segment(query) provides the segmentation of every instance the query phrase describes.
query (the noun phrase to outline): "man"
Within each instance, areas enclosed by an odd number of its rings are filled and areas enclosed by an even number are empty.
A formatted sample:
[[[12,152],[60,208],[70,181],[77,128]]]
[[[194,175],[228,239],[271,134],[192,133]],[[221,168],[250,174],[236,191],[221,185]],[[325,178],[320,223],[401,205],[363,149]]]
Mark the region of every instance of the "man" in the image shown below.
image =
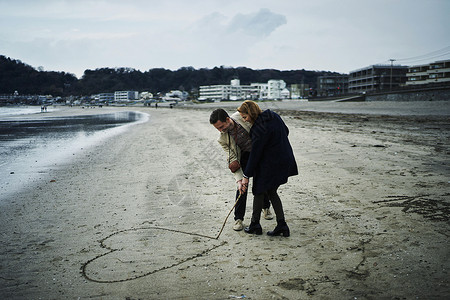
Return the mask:
[[[237,184],[236,199],[240,196],[240,190],[243,190],[242,185],[243,173],[249,157],[251,149],[251,141],[249,133],[251,126],[249,123],[244,121],[238,112],[236,112],[230,117],[226,111],[222,109],[215,109],[210,116],[210,122],[215,128],[219,130],[220,134],[218,141],[227,155],[227,159],[230,170],[234,175]],[[233,227],[234,230],[238,231],[243,229],[243,221],[245,213],[247,196],[247,190],[241,196],[235,207],[235,223]],[[270,205],[268,197],[265,196],[263,210],[265,219],[272,219],[273,217],[269,209]]]

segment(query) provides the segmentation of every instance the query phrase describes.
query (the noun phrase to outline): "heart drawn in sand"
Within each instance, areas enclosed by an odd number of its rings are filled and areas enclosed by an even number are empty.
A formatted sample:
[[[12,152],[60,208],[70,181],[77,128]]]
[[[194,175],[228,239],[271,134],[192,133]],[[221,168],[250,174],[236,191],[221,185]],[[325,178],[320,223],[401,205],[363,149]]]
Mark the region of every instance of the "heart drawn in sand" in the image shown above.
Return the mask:
[[[81,269],[83,276],[90,281],[101,283],[107,283],[122,282],[141,278],[182,264],[199,257],[225,244],[227,242],[221,242],[216,239],[209,237],[180,231],[157,227],[143,227],[124,230],[113,233],[100,241],[101,247],[110,250],[84,263]]]

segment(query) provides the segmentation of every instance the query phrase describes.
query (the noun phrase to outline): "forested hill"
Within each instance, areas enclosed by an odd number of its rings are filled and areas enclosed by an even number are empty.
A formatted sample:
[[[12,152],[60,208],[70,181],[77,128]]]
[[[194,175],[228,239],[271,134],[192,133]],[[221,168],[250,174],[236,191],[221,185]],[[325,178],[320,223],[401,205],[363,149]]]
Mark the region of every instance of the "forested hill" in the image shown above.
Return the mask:
[[[233,68],[229,67],[216,67],[212,69],[203,68],[198,70],[191,67],[183,67],[175,71],[161,68],[155,68],[144,72],[129,68],[102,68],[94,70],[86,70],[81,79],[70,73],[49,71],[40,71],[20,61],[0,55],[0,94],[11,94],[16,91],[20,94],[35,94],[59,96],[73,95],[77,96],[124,90],[148,91],[154,94],[160,92],[164,93],[173,90],[181,90],[190,92],[198,89],[202,85],[229,84],[231,79],[238,78],[243,85],[253,83],[266,83],[271,79],[282,79],[288,84],[305,83],[315,88],[318,76],[336,74],[328,71],[315,71],[299,70],[283,71],[271,69],[254,70],[246,67]]]
[[[71,87],[75,87],[78,81],[75,75],[62,72],[39,71],[28,65],[21,62],[21,61],[8,58],[4,56],[0,56],[0,94],[11,94],[17,91],[21,94],[34,94],[45,95],[50,94],[56,96],[70,94],[68,89]]]

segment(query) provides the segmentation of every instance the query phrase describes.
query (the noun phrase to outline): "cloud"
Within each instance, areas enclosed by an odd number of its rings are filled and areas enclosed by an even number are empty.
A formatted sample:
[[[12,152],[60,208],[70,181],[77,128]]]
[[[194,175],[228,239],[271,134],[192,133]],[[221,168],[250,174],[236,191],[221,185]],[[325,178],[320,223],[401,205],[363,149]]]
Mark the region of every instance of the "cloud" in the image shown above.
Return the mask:
[[[287,20],[285,16],[271,12],[269,9],[264,8],[255,13],[245,15],[243,14],[239,14],[235,15],[228,26],[228,32],[233,33],[237,32],[241,32],[251,36],[260,37],[265,37],[271,34],[275,30],[279,27],[287,23]]]
[[[268,36],[279,27],[287,23],[287,18],[283,15],[274,13],[267,9],[261,9],[257,12],[248,14],[237,14],[231,18],[228,17],[218,12],[210,13],[194,23],[191,28],[193,34],[199,33],[199,32],[207,36],[220,36],[221,39],[225,38],[224,34],[232,37],[241,36],[257,38],[263,38]]]
[[[193,23],[190,27],[190,33],[194,35],[198,33],[202,35],[220,35],[224,33],[226,25],[227,17],[222,14],[217,12],[213,12],[203,17],[197,21]]]
[[[180,0],[163,1],[153,0],[88,0],[70,1],[64,0],[18,1],[0,0],[0,53],[36,66],[44,66],[46,70],[61,70],[73,72],[80,76],[85,68],[125,66],[143,70],[155,67],[177,69],[182,66],[207,67],[222,66],[245,66],[253,68],[301,69],[319,69],[345,72],[393,58],[412,57],[448,46],[448,33],[450,24],[447,17],[450,1],[446,0],[415,1],[403,0],[379,0],[383,5],[368,1],[348,0],[340,1],[326,0],[310,1],[286,0],[279,2],[271,0],[213,0],[209,1],[199,0],[186,1]],[[371,15],[377,15],[376,25],[366,22]]]
[[[220,65],[237,66],[244,66],[249,57],[250,50],[269,39],[274,31],[281,26],[287,23],[287,18],[283,15],[275,13],[267,9],[262,9],[247,14],[239,13],[227,16],[220,12],[215,11],[205,15],[191,24],[188,30],[183,35],[183,40],[178,39],[184,50],[184,59],[191,61],[197,61],[200,53],[203,66],[216,66]],[[194,63],[187,63],[191,65]]]

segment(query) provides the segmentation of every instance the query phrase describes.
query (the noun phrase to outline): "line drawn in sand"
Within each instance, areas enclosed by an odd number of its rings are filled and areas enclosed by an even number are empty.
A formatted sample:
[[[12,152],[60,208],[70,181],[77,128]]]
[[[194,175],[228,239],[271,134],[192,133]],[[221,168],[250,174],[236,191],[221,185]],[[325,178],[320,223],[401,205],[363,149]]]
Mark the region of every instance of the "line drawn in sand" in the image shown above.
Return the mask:
[[[115,283],[128,281],[137,279],[178,266],[182,264],[200,257],[226,244],[224,241],[220,242],[215,238],[204,235],[186,232],[154,226],[136,227],[115,232],[100,240],[100,246],[105,249],[109,250],[108,252],[98,255],[84,263],[81,268],[82,275],[89,281],[100,283]]]

